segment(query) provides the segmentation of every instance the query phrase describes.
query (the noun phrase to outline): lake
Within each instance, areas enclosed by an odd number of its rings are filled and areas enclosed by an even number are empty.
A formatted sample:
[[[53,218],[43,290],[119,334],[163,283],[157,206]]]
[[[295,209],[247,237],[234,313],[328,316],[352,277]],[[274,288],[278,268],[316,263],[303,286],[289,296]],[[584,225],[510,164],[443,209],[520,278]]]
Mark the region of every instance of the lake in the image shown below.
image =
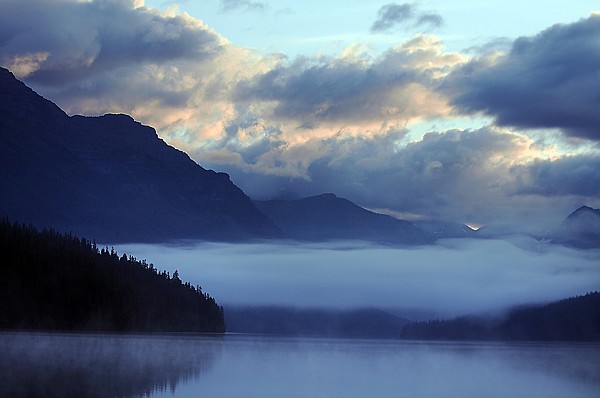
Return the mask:
[[[220,336],[24,333],[2,332],[0,336],[0,396],[5,397],[255,397],[504,397],[600,397],[600,344],[449,342],[411,342],[396,340],[329,339],[244,335],[228,335]]]

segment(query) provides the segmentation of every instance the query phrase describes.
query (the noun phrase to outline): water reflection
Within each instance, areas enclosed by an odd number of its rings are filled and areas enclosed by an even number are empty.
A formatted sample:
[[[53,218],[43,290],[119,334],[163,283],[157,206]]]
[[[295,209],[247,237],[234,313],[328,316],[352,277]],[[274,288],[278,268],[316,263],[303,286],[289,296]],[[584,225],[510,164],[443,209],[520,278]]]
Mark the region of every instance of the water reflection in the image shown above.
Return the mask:
[[[0,333],[0,374],[2,378],[0,385],[0,397],[140,397],[163,391],[175,393],[179,385],[196,381],[210,369],[221,349],[221,339],[213,338],[174,336],[145,336],[123,335],[16,333]]]
[[[600,397],[600,344],[526,344],[419,342],[368,340],[269,338],[245,337],[241,336],[224,344],[223,354],[197,391],[207,396],[250,397],[429,397],[537,397]]]
[[[133,397],[138,396],[182,398],[204,396],[227,397],[412,397],[535,397],[600,397],[600,344],[577,344],[408,342],[388,340],[313,339],[236,335],[213,337],[181,336],[68,335],[0,333],[0,397]]]

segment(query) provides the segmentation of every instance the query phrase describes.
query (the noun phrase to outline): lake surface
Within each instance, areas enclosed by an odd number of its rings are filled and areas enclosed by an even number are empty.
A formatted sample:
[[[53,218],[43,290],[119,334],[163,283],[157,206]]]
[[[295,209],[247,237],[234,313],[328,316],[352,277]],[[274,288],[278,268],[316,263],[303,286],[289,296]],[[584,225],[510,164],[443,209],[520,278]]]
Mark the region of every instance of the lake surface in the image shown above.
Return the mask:
[[[394,340],[314,339],[241,335],[208,336],[14,333],[0,333],[0,397],[138,397],[402,397],[596,397],[600,396],[600,344],[406,342]]]

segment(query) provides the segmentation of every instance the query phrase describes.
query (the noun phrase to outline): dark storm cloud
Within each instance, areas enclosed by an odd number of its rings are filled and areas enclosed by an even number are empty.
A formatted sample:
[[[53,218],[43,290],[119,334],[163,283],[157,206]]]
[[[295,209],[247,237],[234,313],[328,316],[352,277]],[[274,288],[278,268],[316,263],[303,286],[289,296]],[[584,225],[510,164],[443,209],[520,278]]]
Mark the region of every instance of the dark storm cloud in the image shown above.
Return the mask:
[[[456,71],[447,82],[447,88],[455,94],[453,105],[463,112],[482,112],[496,118],[496,124],[526,128],[559,128],[567,135],[600,141],[600,15],[593,15],[574,23],[553,26],[532,37],[523,37],[516,40],[508,54],[496,61],[475,60]]]
[[[440,15],[433,13],[418,13],[416,5],[407,3],[401,4],[391,3],[382,6],[377,13],[377,19],[372,25],[370,29],[371,33],[379,33],[389,31],[398,26],[411,27],[438,27],[443,24],[443,20]]]
[[[555,160],[539,160],[525,166],[515,168],[514,173],[518,175],[519,181],[517,192],[523,194],[534,194],[546,196],[573,195],[585,197],[600,197],[600,156],[583,155],[563,157]]]
[[[29,81],[50,85],[62,85],[83,80],[119,68],[161,65],[177,59],[198,62],[210,59],[221,51],[222,38],[184,15],[166,16],[142,7],[134,9],[133,2],[105,0],[81,3],[67,0],[41,1],[37,0],[7,0],[2,2],[0,16],[0,61],[5,65],[10,65],[17,74],[24,74]]]

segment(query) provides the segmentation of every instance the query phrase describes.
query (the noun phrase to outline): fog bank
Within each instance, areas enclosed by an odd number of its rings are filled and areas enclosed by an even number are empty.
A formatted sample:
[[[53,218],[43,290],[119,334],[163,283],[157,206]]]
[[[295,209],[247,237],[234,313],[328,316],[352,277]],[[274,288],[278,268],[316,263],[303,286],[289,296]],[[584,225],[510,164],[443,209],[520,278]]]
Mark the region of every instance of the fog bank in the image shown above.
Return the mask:
[[[117,251],[154,263],[157,268],[173,272],[177,269],[182,280],[201,285],[203,290],[214,296],[221,305],[269,305],[324,308],[374,307],[408,313],[414,310],[447,317],[470,313],[497,311],[519,304],[548,302],[600,289],[600,251],[583,251],[543,244],[526,238],[513,242],[494,240],[441,240],[436,245],[414,248],[399,248],[374,245],[362,242],[346,242],[311,244],[287,243],[224,244],[220,243],[190,243],[179,245],[130,244],[116,246]]]

